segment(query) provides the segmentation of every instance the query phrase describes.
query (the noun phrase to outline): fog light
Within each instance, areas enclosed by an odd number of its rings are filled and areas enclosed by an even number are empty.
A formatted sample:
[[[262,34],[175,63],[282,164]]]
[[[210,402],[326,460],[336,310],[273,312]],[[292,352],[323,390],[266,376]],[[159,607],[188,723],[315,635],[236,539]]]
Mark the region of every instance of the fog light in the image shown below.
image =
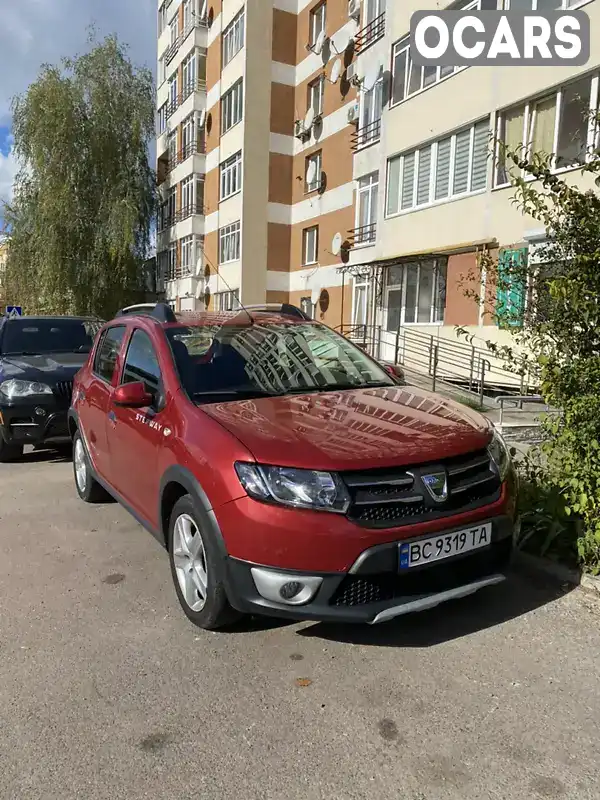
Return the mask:
[[[251,573],[258,593],[265,599],[275,603],[297,606],[308,603],[313,599],[322,583],[323,578],[315,576],[291,576],[285,573],[279,573],[269,569],[253,567]]]
[[[46,415],[46,411],[42,408],[41,407],[37,407],[35,410],[35,414],[40,417],[44,417]]]

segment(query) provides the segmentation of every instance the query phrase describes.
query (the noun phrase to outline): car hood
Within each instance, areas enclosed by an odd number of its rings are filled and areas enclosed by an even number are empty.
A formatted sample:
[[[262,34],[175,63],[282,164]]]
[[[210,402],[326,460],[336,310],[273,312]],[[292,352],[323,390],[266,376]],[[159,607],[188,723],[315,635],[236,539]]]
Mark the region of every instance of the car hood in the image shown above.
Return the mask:
[[[395,386],[375,389],[363,389],[289,396],[205,405],[201,409],[237,437],[250,451],[257,461],[282,466],[328,470],[361,469],[431,462],[487,447],[491,437],[491,424],[480,414],[437,395],[417,388]]]
[[[75,374],[82,368],[88,357],[88,353],[58,353],[29,356],[12,356],[8,355],[0,357],[0,380],[18,379],[52,384],[61,381],[72,380]]]

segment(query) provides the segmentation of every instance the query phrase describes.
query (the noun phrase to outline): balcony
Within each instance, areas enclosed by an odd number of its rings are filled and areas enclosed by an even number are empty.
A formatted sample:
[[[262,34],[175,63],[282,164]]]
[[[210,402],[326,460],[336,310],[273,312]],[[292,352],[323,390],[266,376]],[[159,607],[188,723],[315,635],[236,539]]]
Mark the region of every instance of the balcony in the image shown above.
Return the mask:
[[[190,157],[195,154],[202,155],[206,153],[206,147],[204,137],[202,139],[188,143],[184,148],[177,152],[173,158],[168,160],[166,170],[166,177],[178,166],[186,161]]]
[[[174,222],[180,222],[194,215],[205,215],[205,208],[203,202],[199,202],[193,203],[184,206],[175,213]]]
[[[176,98],[167,104],[166,115],[168,120],[173,114],[195,91],[202,92],[206,92],[206,78],[198,78],[196,81],[187,83],[184,87],[182,91],[178,94]]]
[[[367,225],[353,229],[348,232],[348,240],[352,248],[374,244],[376,240],[377,225],[375,222]]]
[[[366,125],[358,128],[353,133],[351,138],[352,144],[352,150],[356,151],[357,150],[368,146],[374,144],[380,140],[381,132],[381,119],[378,119]]]
[[[385,12],[384,12],[365,25],[355,36],[355,55],[359,55],[375,42],[385,35]]]
[[[175,40],[166,50],[164,56],[165,64],[168,65],[174,58],[180,48],[193,30],[197,28],[208,28],[208,17],[205,16],[201,18],[195,19],[185,27],[183,31],[179,34]]]

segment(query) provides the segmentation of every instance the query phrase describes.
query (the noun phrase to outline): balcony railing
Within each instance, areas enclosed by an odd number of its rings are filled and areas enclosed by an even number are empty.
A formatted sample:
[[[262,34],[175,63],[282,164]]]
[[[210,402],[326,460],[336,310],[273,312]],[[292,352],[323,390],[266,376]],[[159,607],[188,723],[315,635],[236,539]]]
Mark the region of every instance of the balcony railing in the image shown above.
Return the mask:
[[[166,174],[170,174],[177,166],[181,164],[194,154],[198,154],[203,155],[206,151],[205,139],[202,139],[198,141],[193,141],[189,143],[183,148],[175,154],[173,158],[169,158]]]
[[[175,222],[179,222],[189,218],[190,217],[196,215],[204,215],[205,211],[204,204],[200,202],[192,203],[184,206],[176,212],[175,217]]]
[[[377,119],[367,125],[357,128],[353,133],[351,138],[352,142],[352,149],[355,150],[362,148],[375,143],[380,140],[381,132],[381,119]]]
[[[182,45],[190,34],[195,28],[204,28],[208,27],[208,18],[206,15],[205,17],[194,19],[191,23],[187,25],[166,50],[164,56],[165,63],[168,64],[172,61]]]
[[[195,91],[202,92],[206,92],[206,78],[199,78],[195,81],[189,81],[175,99],[168,103],[166,111],[167,120],[169,119],[172,115]]]
[[[373,244],[376,240],[376,236],[377,226],[375,222],[367,225],[359,227],[349,231],[348,240],[353,248],[369,244]]]
[[[384,36],[385,32],[385,12],[384,12],[364,26],[355,36],[355,56],[363,52],[373,43]]]

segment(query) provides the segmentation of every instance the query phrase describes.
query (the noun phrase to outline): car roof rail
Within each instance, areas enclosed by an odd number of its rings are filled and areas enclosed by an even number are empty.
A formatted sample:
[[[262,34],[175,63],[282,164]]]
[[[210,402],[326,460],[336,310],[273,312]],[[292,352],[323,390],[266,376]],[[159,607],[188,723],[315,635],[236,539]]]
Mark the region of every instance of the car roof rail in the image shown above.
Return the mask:
[[[158,321],[164,323],[172,323],[177,322],[177,318],[172,308],[167,303],[145,303],[126,307],[117,312],[116,317],[135,315],[144,315],[149,316]]]
[[[269,312],[280,313],[284,315],[297,317],[305,321],[312,321],[311,317],[304,312],[300,308],[288,303],[284,303],[282,304],[276,303],[274,304],[263,304],[245,305],[241,307],[240,311]]]

